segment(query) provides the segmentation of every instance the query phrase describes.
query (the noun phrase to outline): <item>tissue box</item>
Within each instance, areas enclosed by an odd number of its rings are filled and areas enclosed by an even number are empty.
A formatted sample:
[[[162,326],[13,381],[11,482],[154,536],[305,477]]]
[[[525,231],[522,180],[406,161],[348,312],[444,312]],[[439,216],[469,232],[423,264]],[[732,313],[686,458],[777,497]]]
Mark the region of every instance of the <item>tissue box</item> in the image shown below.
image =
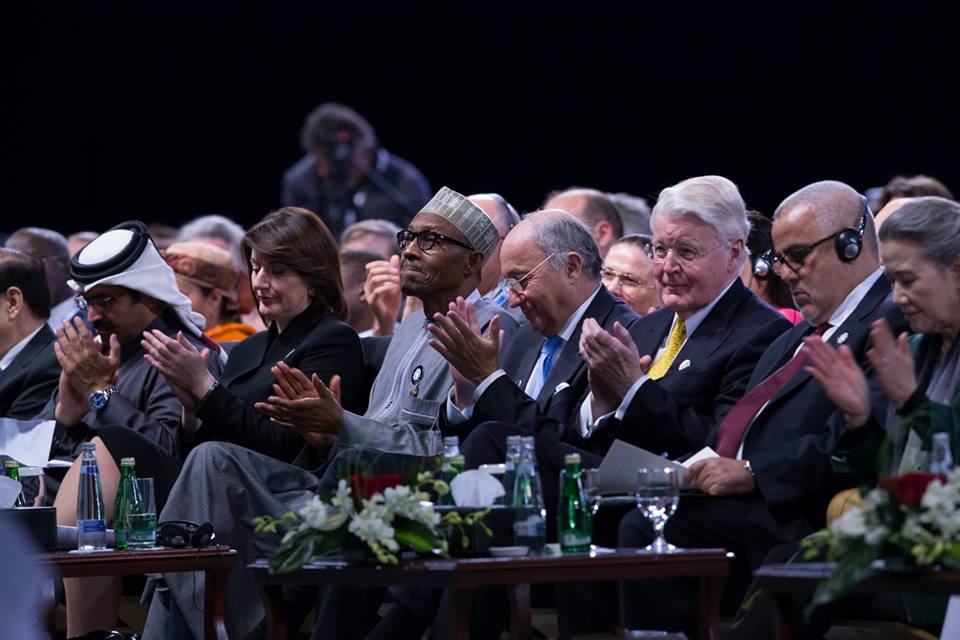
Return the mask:
[[[444,532],[449,543],[449,552],[453,557],[487,556],[491,546],[507,546],[513,544],[513,529],[514,509],[509,507],[493,506],[482,521],[493,534],[491,538],[480,525],[474,525],[448,526]],[[441,515],[450,511],[458,511],[462,517],[482,509],[475,508],[444,506],[434,507]],[[463,546],[463,538],[465,534],[468,542],[467,546]]]
[[[39,550],[46,551],[53,551],[57,549],[56,536],[56,510],[52,507],[25,507],[19,508],[0,509],[0,527],[9,527],[11,522],[16,523],[27,533],[33,546]]]

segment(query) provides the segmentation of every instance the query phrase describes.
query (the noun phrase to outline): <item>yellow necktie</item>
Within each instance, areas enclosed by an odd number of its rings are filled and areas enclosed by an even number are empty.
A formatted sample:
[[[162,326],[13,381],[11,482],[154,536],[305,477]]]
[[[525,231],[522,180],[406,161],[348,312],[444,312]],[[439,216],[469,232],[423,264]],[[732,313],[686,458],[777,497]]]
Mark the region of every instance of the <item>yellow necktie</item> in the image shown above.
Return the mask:
[[[654,380],[662,378],[670,367],[684,342],[686,334],[685,323],[683,319],[678,317],[669,336],[666,346],[662,354],[650,367],[647,372],[647,376]]]

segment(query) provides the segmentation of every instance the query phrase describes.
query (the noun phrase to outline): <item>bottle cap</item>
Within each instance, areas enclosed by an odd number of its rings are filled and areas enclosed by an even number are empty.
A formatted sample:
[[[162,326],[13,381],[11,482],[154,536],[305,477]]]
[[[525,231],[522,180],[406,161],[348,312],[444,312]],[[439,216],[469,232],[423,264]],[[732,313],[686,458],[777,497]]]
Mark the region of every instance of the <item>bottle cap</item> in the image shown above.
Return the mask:
[[[14,460],[6,460],[4,463],[4,468],[18,468],[19,466],[18,462]]]
[[[564,462],[566,465],[573,464],[581,464],[581,457],[579,453],[571,453],[564,456]]]
[[[121,467],[128,466],[135,466],[135,458],[133,457],[124,457],[122,458],[121,459]]]
[[[96,446],[94,443],[90,442],[84,442],[82,443],[81,444],[81,450],[84,451],[94,451],[96,450]]]
[[[448,436],[443,438],[444,445],[455,445],[459,446],[459,436]]]

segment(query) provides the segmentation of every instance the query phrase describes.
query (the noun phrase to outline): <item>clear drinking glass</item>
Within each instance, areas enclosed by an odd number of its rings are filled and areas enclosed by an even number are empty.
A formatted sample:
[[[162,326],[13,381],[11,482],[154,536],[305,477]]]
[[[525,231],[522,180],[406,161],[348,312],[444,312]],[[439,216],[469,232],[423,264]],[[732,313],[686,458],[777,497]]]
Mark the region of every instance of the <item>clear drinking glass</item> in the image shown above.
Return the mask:
[[[675,512],[679,502],[679,478],[676,470],[669,468],[639,468],[638,473],[638,484],[636,497],[637,505],[641,512],[652,524],[656,537],[652,544],[644,549],[656,553],[666,553],[676,550],[674,546],[666,542],[663,533],[667,521]]]
[[[124,519],[124,527],[127,544],[129,549],[148,549],[156,546],[156,509],[153,478],[127,478],[123,480],[129,501],[129,506]]]
[[[599,482],[599,469],[593,468],[582,469],[582,479],[583,487],[591,509],[592,513],[595,517],[600,505],[601,496]]]

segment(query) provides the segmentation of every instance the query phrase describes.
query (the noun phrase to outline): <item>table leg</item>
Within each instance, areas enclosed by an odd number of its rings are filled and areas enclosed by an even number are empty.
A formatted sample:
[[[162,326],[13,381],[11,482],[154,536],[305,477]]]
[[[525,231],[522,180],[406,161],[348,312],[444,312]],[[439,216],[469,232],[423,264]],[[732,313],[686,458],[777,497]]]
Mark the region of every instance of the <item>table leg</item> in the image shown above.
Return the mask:
[[[505,587],[508,593],[511,613],[510,618],[510,636],[512,640],[529,640],[531,632],[530,584],[524,583]]]
[[[775,635],[780,640],[792,640],[794,636],[792,623],[796,602],[790,594],[771,594],[776,605],[772,613],[774,618],[773,622]]]
[[[225,600],[227,571],[220,569],[208,569],[205,573],[204,604],[204,640],[229,640],[225,620]]]
[[[266,640],[287,640],[286,613],[283,601],[283,587],[279,585],[260,584],[261,596],[266,615]]]
[[[449,587],[448,634],[449,640],[468,640],[470,636],[470,620],[474,591],[470,589],[463,589],[456,586]]]
[[[725,582],[725,576],[712,576],[700,578],[701,605],[698,623],[698,637],[702,640],[721,640],[719,624],[720,606],[723,589]]]

